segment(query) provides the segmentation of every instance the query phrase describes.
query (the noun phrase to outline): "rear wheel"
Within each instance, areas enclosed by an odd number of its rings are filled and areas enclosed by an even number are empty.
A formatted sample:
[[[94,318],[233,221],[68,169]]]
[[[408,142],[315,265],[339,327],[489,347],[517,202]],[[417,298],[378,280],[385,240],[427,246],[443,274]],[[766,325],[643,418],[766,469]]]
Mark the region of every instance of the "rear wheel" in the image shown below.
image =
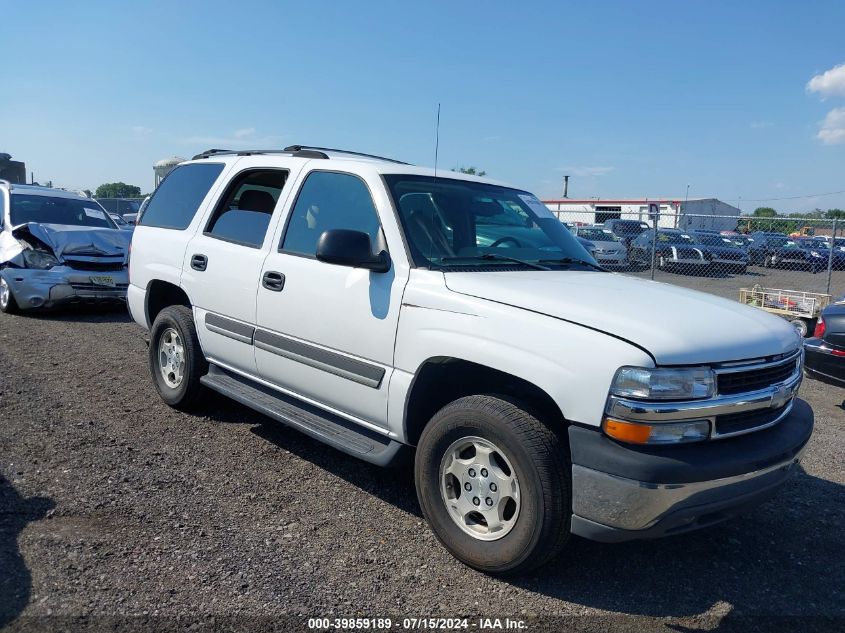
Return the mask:
[[[19,312],[19,307],[15,299],[12,291],[5,279],[0,275],[0,310],[4,313],[13,314]]]
[[[469,566],[488,573],[517,573],[542,565],[556,555],[568,540],[571,517],[571,487],[566,447],[553,431],[517,403],[498,396],[476,395],[458,399],[441,409],[426,427],[418,444],[415,465],[416,489],[423,513],[437,537],[454,556]]]
[[[201,391],[200,377],[207,372],[208,366],[200,347],[190,308],[178,305],[164,308],[155,319],[150,335],[149,356],[150,368],[154,383],[162,399],[169,405],[175,408],[184,409],[190,408],[196,401]]]

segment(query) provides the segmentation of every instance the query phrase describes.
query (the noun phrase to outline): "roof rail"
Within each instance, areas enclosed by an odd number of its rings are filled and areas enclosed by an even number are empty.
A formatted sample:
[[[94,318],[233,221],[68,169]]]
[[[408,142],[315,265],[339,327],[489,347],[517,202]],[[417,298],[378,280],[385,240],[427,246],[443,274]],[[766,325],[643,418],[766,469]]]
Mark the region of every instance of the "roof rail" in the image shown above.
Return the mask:
[[[358,152],[340,149],[301,145],[292,145],[285,148],[285,151],[289,151],[295,154],[303,153],[307,151],[321,152],[335,152],[349,155],[376,159],[398,164],[406,165],[410,164],[402,161],[381,156]],[[329,157],[324,154],[327,159]]]
[[[296,150],[286,148],[282,150],[274,149],[246,149],[240,150],[218,149],[210,149],[194,156],[191,160],[196,160],[208,158],[213,156],[228,155],[245,156],[271,154],[284,154],[297,157],[307,158],[328,159],[329,155],[311,148]]]

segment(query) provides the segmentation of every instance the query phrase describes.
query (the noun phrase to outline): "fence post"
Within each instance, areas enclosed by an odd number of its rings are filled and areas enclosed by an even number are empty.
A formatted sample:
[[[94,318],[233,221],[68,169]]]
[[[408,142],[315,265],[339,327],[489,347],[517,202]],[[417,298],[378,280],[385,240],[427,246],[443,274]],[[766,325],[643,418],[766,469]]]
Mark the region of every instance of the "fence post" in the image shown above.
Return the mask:
[[[833,227],[831,240],[827,273],[826,293],[830,295],[831,291],[832,268],[833,256],[836,246],[835,244],[837,229],[838,218],[834,218],[833,223]]]
[[[655,266],[656,268],[655,256],[657,236],[657,227],[659,223],[660,215],[659,209],[658,212],[655,216],[652,221],[653,225],[652,246],[651,251],[651,268],[650,277],[653,281],[655,277]]]

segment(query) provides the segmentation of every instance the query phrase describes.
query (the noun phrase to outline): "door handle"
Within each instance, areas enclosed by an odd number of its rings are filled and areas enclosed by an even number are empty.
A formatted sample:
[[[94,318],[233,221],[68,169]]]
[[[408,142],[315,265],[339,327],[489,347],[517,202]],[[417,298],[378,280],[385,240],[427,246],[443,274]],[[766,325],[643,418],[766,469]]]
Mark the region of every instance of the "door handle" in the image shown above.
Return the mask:
[[[194,254],[191,259],[191,267],[198,271],[205,271],[207,267],[208,263],[208,257],[202,254]]]
[[[283,290],[285,282],[285,275],[281,273],[273,271],[266,271],[262,278],[262,286],[267,289],[272,291],[279,292]]]

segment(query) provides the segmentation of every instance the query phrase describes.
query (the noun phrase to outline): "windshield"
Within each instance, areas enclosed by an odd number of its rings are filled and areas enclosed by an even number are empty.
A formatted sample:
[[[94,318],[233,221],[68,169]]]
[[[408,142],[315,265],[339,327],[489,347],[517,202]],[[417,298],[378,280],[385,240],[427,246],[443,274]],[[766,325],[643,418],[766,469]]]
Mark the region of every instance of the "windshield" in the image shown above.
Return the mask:
[[[412,258],[417,266],[462,270],[482,267],[486,270],[518,266],[529,268],[579,265],[583,261],[587,267],[594,267],[596,262],[564,225],[534,196],[526,192],[484,183],[401,174],[384,176],[400,218]]]
[[[657,241],[662,243],[683,244],[694,244],[695,242],[689,235],[680,233],[672,233],[658,232]]]
[[[587,227],[587,228],[580,227],[576,229],[577,236],[578,236],[591,241],[607,241],[620,242],[621,240],[614,234],[607,230],[600,228]]]
[[[772,248],[777,248],[786,246],[790,244],[794,245],[794,243],[790,242],[787,238],[783,237],[784,238],[768,238],[766,241],[766,246]]]
[[[614,222],[612,225],[613,232],[618,234],[633,235],[638,235],[649,228],[647,224],[635,221],[623,221],[619,222]]]
[[[718,247],[732,247],[735,243],[730,240],[730,239],[714,235],[698,235],[698,242],[704,245]]]
[[[115,225],[96,201],[88,199],[82,199],[37,195],[15,194],[11,196],[10,217],[12,226],[33,222],[39,223],[94,227],[116,229]]]

